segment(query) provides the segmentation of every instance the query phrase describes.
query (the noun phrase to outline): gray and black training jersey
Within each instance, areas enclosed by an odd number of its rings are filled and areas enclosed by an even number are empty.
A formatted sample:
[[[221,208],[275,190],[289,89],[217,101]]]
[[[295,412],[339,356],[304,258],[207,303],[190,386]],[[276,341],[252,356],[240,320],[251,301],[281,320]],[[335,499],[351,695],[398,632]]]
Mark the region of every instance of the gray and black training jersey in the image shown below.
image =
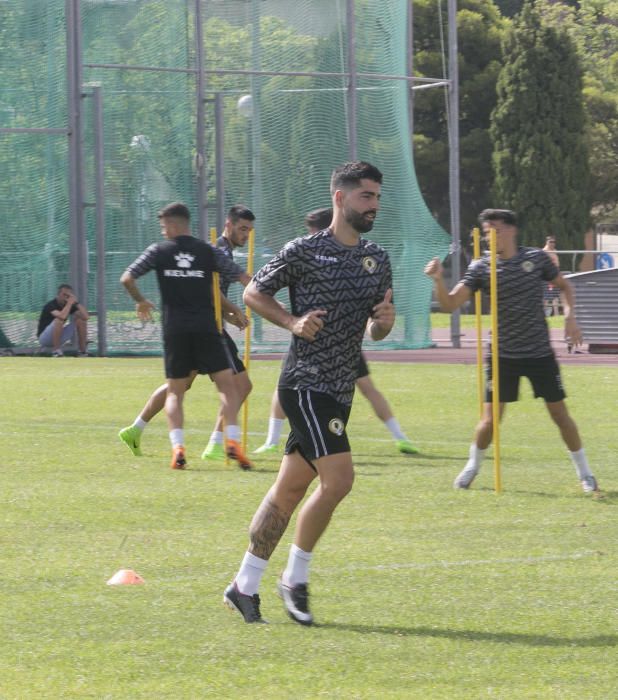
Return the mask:
[[[234,246],[225,236],[221,235],[216,241],[216,247],[224,253],[230,260],[234,261],[233,249],[234,251]],[[232,275],[225,273],[221,273],[220,276],[219,283],[221,294],[227,297],[230,285],[232,283],[238,280],[238,275]]]
[[[387,290],[392,287],[391,265],[386,251],[373,242],[361,238],[356,246],[345,246],[334,237],[330,228],[316,234],[292,240],[254,276],[254,281],[259,292],[272,295],[282,288],[288,286],[292,315],[300,317],[312,310],[323,309],[328,312],[322,318],[324,325],[312,343],[293,335],[278,386],[285,388],[310,389],[330,395],[345,406],[351,404],[358,371],[362,341],[368,319],[374,306],[383,300]]]
[[[217,332],[212,296],[212,272],[224,273],[238,280],[242,270],[220,250],[190,235],[182,235],[173,239],[151,244],[126,270],[134,278],[138,278],[152,270],[156,271],[162,302],[162,323],[164,333],[187,332]]]
[[[556,278],[560,272],[545,252],[537,248],[519,247],[516,254],[506,261],[497,256],[498,322],[499,356],[507,358],[525,358],[544,357],[553,353],[544,311],[543,296],[546,284]],[[480,289],[488,294],[490,289],[490,255],[486,253],[482,258],[470,264],[463,278],[463,283],[473,291]]]

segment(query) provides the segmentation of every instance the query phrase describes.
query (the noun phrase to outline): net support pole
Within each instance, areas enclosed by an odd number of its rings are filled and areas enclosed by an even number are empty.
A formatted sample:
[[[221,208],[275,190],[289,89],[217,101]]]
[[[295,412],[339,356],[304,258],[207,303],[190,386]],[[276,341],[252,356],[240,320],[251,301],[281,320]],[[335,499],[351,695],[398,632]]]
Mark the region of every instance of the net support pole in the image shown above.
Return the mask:
[[[224,123],[223,96],[221,92],[216,92],[214,98],[214,106],[215,122],[214,126],[215,146],[215,170],[216,192],[216,223],[217,231],[222,232],[225,224],[225,184],[224,139]]]
[[[95,171],[94,175],[95,191],[95,218],[97,263],[96,270],[96,285],[97,299],[96,304],[97,314],[98,356],[102,357],[107,356],[106,313],[106,265],[105,254],[106,250],[105,231],[105,201],[104,178],[104,162],[103,95],[101,85],[92,85],[94,140],[95,149],[94,153]]]
[[[194,10],[195,34],[196,92],[196,148],[195,165],[197,196],[197,220],[198,236],[201,240],[208,241],[208,234],[209,230],[207,204],[207,175],[205,151],[205,83],[204,60],[204,46],[202,16],[202,0],[195,0]]]
[[[448,0],[448,64],[449,68],[448,101],[449,169],[449,190],[451,235],[452,239],[451,248],[451,270],[453,286],[459,282],[460,276],[460,192],[459,183],[460,179],[459,162],[459,90],[458,67],[457,12],[457,0]],[[453,347],[457,348],[461,347],[460,311],[458,308],[451,316],[451,340]]]
[[[82,72],[80,0],[65,0],[66,34],[67,103],[68,119],[68,151],[69,227],[70,255],[69,270],[71,283],[81,304],[87,307],[87,275],[88,265],[84,210],[84,172],[82,138]]]
[[[492,337],[491,341],[492,347],[491,357],[492,365],[492,412],[494,455],[494,485],[496,493],[502,493],[500,453],[500,393],[499,370],[499,347],[498,324],[498,300],[497,267],[496,230],[491,227],[490,232],[490,295],[491,317]]]
[[[348,76],[347,93],[347,118],[349,159],[352,161],[357,160],[358,155],[357,140],[357,98],[358,80],[356,58],[355,13],[355,0],[346,0],[346,22],[347,44],[347,68]]]

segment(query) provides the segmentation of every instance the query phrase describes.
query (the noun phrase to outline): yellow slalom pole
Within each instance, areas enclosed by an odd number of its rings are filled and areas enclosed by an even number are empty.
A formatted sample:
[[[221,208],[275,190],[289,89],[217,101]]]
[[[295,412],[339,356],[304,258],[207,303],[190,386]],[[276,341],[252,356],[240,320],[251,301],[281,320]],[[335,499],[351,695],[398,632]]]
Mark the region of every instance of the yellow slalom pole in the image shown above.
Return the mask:
[[[494,458],[494,482],[496,494],[502,492],[500,460],[500,402],[499,379],[499,349],[498,326],[498,301],[497,270],[496,229],[490,228],[490,297],[492,336],[491,342],[492,346],[491,358],[492,362],[492,406],[493,428]]]
[[[218,272],[213,272],[213,288],[212,290],[216,324],[218,331],[222,336],[223,333],[223,326],[220,283],[220,276]],[[214,227],[210,229],[210,241],[212,245],[216,245],[217,237],[217,232]],[[225,420],[222,425],[224,437],[224,448],[225,448],[225,443],[226,431]],[[226,465],[230,464],[226,449],[224,449],[225,452],[225,461]]]
[[[482,316],[481,312],[482,300],[482,294],[480,290],[475,291],[475,316],[476,338],[477,381],[477,387],[479,407],[479,416],[483,417],[484,397],[483,374],[482,330]],[[474,259],[478,259],[481,257],[480,252],[480,233],[479,228],[474,228],[472,232],[473,240],[473,251]]]
[[[242,426],[242,447],[245,454],[247,453],[248,419],[249,417],[249,397],[247,397],[243,403]],[[246,271],[248,275],[252,276],[254,266],[253,262],[254,258],[255,236],[255,230],[252,228],[249,234],[248,243],[248,253]],[[251,341],[251,326],[250,323],[245,329],[244,364],[247,372],[249,374]],[[247,306],[245,313],[251,323],[251,309]]]

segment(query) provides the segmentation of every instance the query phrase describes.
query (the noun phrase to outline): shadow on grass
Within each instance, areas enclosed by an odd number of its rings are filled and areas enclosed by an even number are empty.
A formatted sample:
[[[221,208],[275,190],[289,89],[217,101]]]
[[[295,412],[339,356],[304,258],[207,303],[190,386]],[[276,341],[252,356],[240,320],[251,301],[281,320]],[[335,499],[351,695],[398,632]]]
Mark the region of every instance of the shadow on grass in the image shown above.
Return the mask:
[[[315,626],[319,628],[355,632],[361,634],[380,634],[404,637],[430,637],[469,641],[481,641],[523,645],[534,647],[590,647],[595,648],[614,647],[618,645],[618,635],[600,635],[589,637],[567,637],[504,632],[486,632],[474,630],[455,630],[425,627],[377,626],[334,623],[321,623]]]

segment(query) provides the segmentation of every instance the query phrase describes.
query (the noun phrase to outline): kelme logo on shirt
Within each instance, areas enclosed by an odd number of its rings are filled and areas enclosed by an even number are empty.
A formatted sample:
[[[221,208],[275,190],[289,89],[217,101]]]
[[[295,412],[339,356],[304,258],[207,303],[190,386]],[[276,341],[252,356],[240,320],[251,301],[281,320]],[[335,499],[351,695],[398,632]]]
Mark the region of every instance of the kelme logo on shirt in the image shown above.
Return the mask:
[[[531,261],[527,260],[523,262],[521,266],[524,271],[528,273],[533,271],[534,269],[534,263]]]
[[[342,420],[338,418],[333,418],[335,419],[331,419],[328,425],[329,430],[334,434],[340,436],[344,433],[345,426]]]
[[[180,253],[174,256],[176,261],[177,267],[185,269],[190,268],[195,257],[189,253]]]
[[[374,258],[370,257],[364,257],[362,261],[363,268],[369,273],[373,273],[377,268],[377,264]]]

